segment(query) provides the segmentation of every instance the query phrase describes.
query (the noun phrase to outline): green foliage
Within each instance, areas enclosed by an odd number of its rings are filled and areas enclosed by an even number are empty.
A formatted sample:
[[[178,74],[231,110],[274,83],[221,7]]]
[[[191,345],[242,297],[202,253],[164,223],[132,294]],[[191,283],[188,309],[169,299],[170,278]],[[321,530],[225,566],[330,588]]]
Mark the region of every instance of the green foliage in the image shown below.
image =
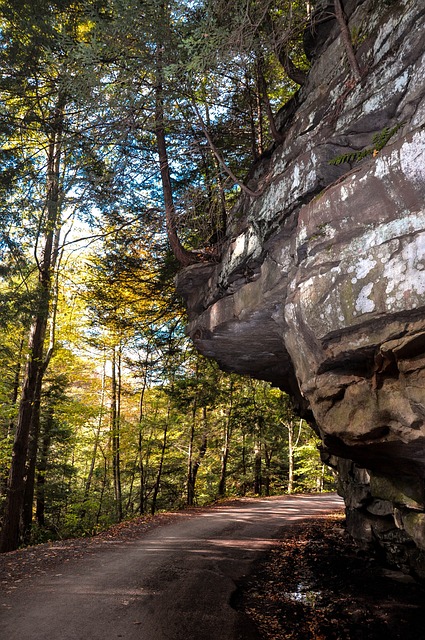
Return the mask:
[[[373,146],[359,151],[351,152],[344,154],[338,156],[329,161],[329,164],[339,166],[340,164],[357,162],[371,155],[374,155],[383,149],[389,141],[402,126],[405,123],[400,123],[392,127],[386,127],[381,131],[375,134],[372,139]]]

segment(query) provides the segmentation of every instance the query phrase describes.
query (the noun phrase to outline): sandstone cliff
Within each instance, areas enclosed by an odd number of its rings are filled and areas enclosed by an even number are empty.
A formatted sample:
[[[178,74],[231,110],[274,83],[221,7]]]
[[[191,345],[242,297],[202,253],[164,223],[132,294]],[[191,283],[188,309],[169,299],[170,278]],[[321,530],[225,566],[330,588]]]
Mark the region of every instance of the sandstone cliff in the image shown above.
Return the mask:
[[[216,359],[222,368],[269,380],[289,392],[323,438],[323,458],[338,464],[350,531],[365,543],[377,542],[404,567],[411,567],[425,578],[425,297],[424,26],[425,6],[413,0],[386,1],[359,0],[345,3],[350,29],[361,36],[357,57],[364,74],[360,83],[353,83],[335,20],[324,23],[308,40],[313,64],[306,84],[278,116],[284,140],[249,175],[250,188],[265,187],[262,195],[254,199],[243,195],[232,212],[220,264],[192,265],[180,274],[177,287],[187,301],[189,320],[188,332],[201,352]],[[393,133],[381,150],[353,164],[331,165],[328,161],[347,153],[374,147],[374,137],[387,133]]]

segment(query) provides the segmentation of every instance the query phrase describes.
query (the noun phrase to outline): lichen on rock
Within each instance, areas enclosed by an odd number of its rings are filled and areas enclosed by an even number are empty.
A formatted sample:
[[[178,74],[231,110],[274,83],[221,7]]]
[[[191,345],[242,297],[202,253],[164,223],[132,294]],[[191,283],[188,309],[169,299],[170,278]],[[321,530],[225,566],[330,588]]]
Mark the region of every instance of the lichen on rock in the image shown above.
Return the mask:
[[[179,275],[178,287],[187,302],[190,321],[187,331],[201,352],[216,359],[224,369],[263,378],[289,392],[323,439],[323,457],[336,456],[365,470],[373,485],[361,488],[352,473],[341,467],[346,479],[340,484],[347,500],[348,523],[357,537],[380,545],[404,566],[425,566],[424,558],[425,416],[425,100],[423,31],[425,8],[408,0],[388,6],[369,0],[351,2],[350,24],[357,27],[367,19],[373,25],[358,52],[360,65],[369,69],[359,85],[346,92],[347,70],[334,64],[342,45],[335,26],[320,47],[306,83],[298,94],[295,114],[287,121],[282,116],[282,141],[267,160],[268,185],[257,200],[242,195],[229,220],[228,236],[219,265],[191,265]],[[398,129],[381,151],[350,167],[329,165],[330,158],[364,146],[385,126]],[[415,503],[398,499],[396,493],[377,491],[377,478],[384,478],[395,487],[415,487]],[[408,542],[416,553],[400,551]]]

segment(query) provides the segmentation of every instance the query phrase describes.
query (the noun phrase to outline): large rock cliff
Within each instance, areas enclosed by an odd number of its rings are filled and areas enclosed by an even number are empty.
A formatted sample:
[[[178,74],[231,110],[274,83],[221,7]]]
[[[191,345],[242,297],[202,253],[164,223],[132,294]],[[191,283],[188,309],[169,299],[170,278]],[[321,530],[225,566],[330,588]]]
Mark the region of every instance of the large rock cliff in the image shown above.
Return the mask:
[[[177,288],[187,300],[189,319],[188,333],[201,352],[216,359],[222,368],[271,381],[291,394],[303,415],[307,416],[323,439],[323,457],[339,467],[341,489],[346,499],[348,524],[352,534],[365,543],[377,543],[403,567],[413,567],[418,575],[425,575],[425,173],[424,5],[413,0],[345,2],[351,32],[357,34],[357,58],[364,75],[359,83],[353,83],[335,19],[322,22],[306,40],[313,64],[306,84],[278,116],[283,139],[252,171],[247,182],[252,189],[264,188],[257,199],[242,195],[232,212],[220,263],[193,265],[180,273]],[[344,154],[378,146],[375,135],[383,139],[392,135],[383,147],[356,163],[335,165],[328,162]]]

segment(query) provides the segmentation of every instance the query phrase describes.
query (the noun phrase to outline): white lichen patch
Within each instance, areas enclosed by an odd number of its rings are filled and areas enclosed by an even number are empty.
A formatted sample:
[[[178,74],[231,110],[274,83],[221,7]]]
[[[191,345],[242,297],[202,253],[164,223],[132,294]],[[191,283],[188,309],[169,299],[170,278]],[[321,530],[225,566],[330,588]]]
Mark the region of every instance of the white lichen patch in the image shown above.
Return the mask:
[[[378,247],[390,241],[397,244],[397,239],[423,229],[424,225],[424,212],[417,212],[392,220],[385,224],[382,224],[364,233],[360,240],[364,252],[365,248]],[[352,261],[353,252],[361,253],[361,247],[357,245],[356,240],[343,251],[343,258],[345,257]]]
[[[358,297],[356,301],[355,306],[357,313],[363,314],[372,312],[375,308],[375,302],[369,298],[373,288],[373,283],[369,283],[362,288]]]
[[[394,90],[397,92],[400,92],[404,90],[406,86],[409,79],[409,74],[407,70],[405,70],[401,75],[396,78],[394,86]]]
[[[245,260],[248,258],[254,259],[259,256],[262,250],[261,240],[253,227],[251,226],[246,230],[240,234],[230,246],[228,254],[223,258],[223,265],[220,277],[221,283],[225,286],[229,275]]]
[[[364,114],[369,114],[374,112],[378,110],[384,106],[387,99],[384,91],[379,92],[381,93],[376,93],[363,103],[362,108]]]
[[[340,197],[341,201],[345,202],[349,197],[350,195],[350,191],[346,186],[342,186],[340,192]]]
[[[292,189],[297,189],[298,186],[299,188],[300,182],[300,169],[298,165],[295,165],[293,170],[292,183]]]
[[[417,308],[425,304],[425,232],[414,235],[409,230],[418,225],[424,223],[424,217],[412,215],[410,220],[403,220],[392,221],[382,229],[377,228],[354,240],[339,253],[340,263],[330,269],[324,265],[317,269],[313,275],[297,285],[298,307],[305,322],[317,336],[322,337],[337,330],[363,322],[366,314],[394,311],[410,308]]]
[[[389,51],[393,44],[393,39],[399,30],[400,24],[399,16],[395,13],[393,15],[389,16],[378,33],[375,40],[373,50],[375,60],[375,64],[377,62]]]
[[[386,293],[387,297],[387,305],[389,309],[397,310],[401,308],[416,308],[425,304],[425,273],[424,269],[425,263],[425,232],[416,236],[412,241],[405,245],[402,251],[386,264],[382,275],[387,279]]]
[[[355,271],[357,280],[364,279],[376,265],[378,262],[369,256],[366,258],[360,259],[357,263],[355,267]]]
[[[237,260],[238,258],[244,254],[246,242],[246,234],[242,232],[236,239],[233,244],[232,249],[232,256],[231,256],[233,260]]]
[[[373,173],[375,177],[381,180],[385,179],[392,171],[392,166],[391,157],[382,156],[378,156],[375,161],[373,169]],[[393,154],[396,155],[398,154]]]
[[[425,182],[425,131],[420,131],[415,133],[412,140],[403,144],[400,150],[400,163],[401,169],[407,179],[415,183],[424,184]]]

